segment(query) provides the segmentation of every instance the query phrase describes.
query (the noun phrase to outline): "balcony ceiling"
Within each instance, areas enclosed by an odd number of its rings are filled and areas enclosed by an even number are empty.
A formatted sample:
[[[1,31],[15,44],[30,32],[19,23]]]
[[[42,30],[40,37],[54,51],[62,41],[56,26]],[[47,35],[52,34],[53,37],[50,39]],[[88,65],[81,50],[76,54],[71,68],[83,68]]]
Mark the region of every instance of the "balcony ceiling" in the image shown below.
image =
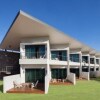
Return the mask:
[[[1,44],[1,48],[4,49],[6,49],[19,50],[19,46],[20,46],[21,39],[25,38],[40,37],[45,37],[45,36],[47,37],[48,35],[51,44],[66,44],[68,43],[71,49],[81,48],[82,51],[85,52],[83,51],[88,51],[92,53],[96,53],[96,51],[88,46],[82,43],[67,35],[60,31],[59,31],[56,29],[48,25],[33,17],[27,14],[22,11],[20,11],[16,17],[14,21],[8,31]]]

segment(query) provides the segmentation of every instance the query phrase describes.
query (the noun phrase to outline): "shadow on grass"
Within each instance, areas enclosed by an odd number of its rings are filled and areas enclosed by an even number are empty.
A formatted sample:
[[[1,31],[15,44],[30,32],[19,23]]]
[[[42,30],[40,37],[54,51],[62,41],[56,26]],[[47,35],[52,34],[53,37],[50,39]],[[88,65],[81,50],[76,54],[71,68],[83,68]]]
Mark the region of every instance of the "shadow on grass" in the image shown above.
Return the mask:
[[[92,78],[90,79],[96,81],[100,82],[100,77],[96,77],[98,78]]]
[[[4,93],[3,92],[3,85],[0,85],[0,92]]]

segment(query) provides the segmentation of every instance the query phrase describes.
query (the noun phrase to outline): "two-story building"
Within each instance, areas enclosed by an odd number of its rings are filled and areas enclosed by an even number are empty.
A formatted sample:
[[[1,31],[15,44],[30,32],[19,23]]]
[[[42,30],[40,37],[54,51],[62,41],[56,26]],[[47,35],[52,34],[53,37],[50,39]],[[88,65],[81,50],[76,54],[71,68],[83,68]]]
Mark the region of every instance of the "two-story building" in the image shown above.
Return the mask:
[[[16,51],[20,51],[20,59],[19,57],[20,71],[21,81],[22,83],[27,82],[32,82],[38,80],[42,83],[45,81],[45,77],[48,76],[48,80],[50,81],[52,79],[66,79],[69,74],[71,73],[75,73],[77,77],[80,77],[81,73],[85,71],[86,72],[100,70],[100,53],[97,53],[96,50],[95,50],[88,46],[84,44],[56,29],[33,17],[21,11],[20,11],[16,17],[14,21],[8,31],[1,44],[1,48],[4,49],[12,50]]]

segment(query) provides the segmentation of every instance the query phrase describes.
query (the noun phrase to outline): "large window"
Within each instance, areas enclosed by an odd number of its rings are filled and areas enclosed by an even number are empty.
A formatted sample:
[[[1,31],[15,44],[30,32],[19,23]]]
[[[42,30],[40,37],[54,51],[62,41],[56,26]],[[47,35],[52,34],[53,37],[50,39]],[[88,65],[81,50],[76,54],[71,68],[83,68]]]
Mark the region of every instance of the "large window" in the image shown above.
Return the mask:
[[[52,75],[52,79],[65,79],[67,75],[67,69],[63,68],[65,69],[61,69],[53,68],[55,69],[51,69]]]
[[[82,56],[82,62],[88,63],[88,56]]]
[[[45,82],[44,81],[45,75],[45,69],[26,69],[25,72],[25,82],[36,82],[37,80],[41,83]]]
[[[43,58],[47,55],[45,53],[46,49],[45,51],[45,45],[26,45],[25,48],[25,56],[28,58]]]
[[[70,60],[73,62],[79,62],[80,61],[79,58],[79,54],[70,54]]]
[[[64,51],[51,51],[51,58],[52,60],[56,60],[67,61],[67,51],[63,50]]]
[[[90,63],[93,64],[94,64],[94,58],[90,58]]]
[[[96,59],[96,64],[99,64],[99,59]]]

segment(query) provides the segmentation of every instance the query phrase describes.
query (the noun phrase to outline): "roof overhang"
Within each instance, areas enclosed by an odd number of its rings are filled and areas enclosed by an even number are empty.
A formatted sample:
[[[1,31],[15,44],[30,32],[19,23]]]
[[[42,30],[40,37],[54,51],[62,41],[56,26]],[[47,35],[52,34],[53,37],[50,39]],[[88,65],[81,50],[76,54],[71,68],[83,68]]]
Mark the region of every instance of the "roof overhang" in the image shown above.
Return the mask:
[[[56,29],[48,25],[33,17],[27,14],[22,11],[20,11],[17,15],[11,26],[8,31],[1,44],[1,48],[4,49],[20,50],[19,49],[19,47],[22,39],[25,38],[40,37],[49,37],[50,43],[51,44],[66,44],[68,43],[71,49],[81,48],[81,49],[83,52],[88,51],[92,53],[93,51],[93,53],[96,52],[95,50],[86,45],[85,45],[82,43],[67,35],[60,31],[59,31]]]

